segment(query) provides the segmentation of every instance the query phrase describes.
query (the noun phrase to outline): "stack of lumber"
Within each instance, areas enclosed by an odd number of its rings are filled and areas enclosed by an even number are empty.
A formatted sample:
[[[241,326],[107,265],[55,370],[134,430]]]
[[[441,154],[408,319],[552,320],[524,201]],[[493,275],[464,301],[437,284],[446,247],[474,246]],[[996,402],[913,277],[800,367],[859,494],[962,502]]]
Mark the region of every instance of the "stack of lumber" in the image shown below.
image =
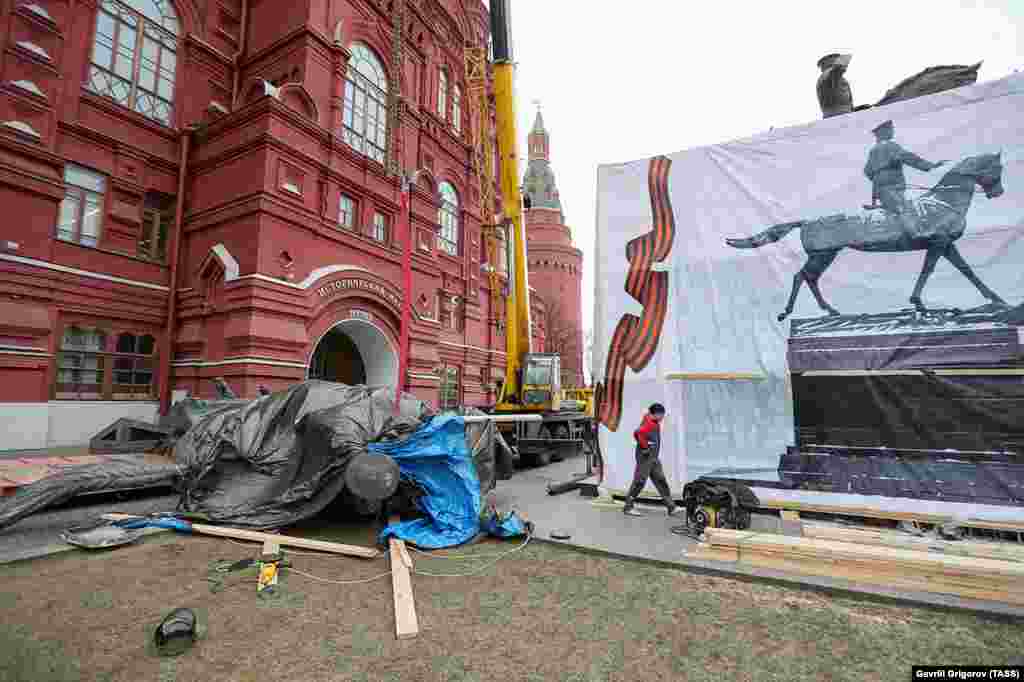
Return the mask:
[[[926,547],[908,548],[850,541],[855,538],[868,539],[876,536],[866,531],[853,531],[864,536],[848,536],[843,540],[783,536],[777,534],[710,528],[705,531],[705,543],[689,556],[695,558],[731,562],[770,570],[842,579],[856,583],[1024,605],[1024,562],[932,552]]]
[[[1007,532],[1024,533],[1024,521],[1008,519],[979,518],[963,513],[966,508],[983,508],[1004,513],[1009,509],[1020,509],[983,505],[968,505],[964,503],[927,503],[914,505],[913,509],[886,508],[879,506],[895,499],[881,497],[826,493],[818,493],[815,501],[787,499],[782,491],[760,488],[752,488],[761,509],[819,513],[840,516],[881,519],[933,524],[954,523],[958,526]],[[860,498],[865,504],[857,504],[841,501],[850,498]],[[915,502],[909,498],[897,498],[904,505]],[[877,506],[868,505],[873,500]]]
[[[847,528],[803,523],[803,537],[919,550],[954,555],[984,558],[1008,561],[1024,562],[1024,545],[1016,542],[996,542],[973,540],[953,541],[910,535],[904,532],[866,528]]]

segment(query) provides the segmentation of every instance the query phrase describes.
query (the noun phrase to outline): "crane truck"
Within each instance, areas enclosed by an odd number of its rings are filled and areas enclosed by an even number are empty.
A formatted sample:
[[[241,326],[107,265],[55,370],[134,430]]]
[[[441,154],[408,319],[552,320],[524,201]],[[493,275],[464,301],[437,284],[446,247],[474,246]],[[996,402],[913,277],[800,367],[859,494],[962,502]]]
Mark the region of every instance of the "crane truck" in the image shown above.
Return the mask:
[[[512,421],[498,424],[503,436],[519,460],[540,466],[579,452],[596,452],[592,392],[588,389],[563,390],[561,384],[561,357],[556,353],[533,352],[532,343],[523,196],[520,187],[514,91],[514,67],[509,9],[510,0],[490,0],[491,39],[491,69],[493,73],[497,149],[499,161],[502,211],[490,232],[506,242],[508,284],[505,305],[506,366],[496,403],[489,411],[493,414],[540,414],[541,421]],[[483,145],[481,176],[483,184],[495,185],[491,165],[490,134],[478,135],[477,145]],[[497,249],[491,247],[492,265],[497,259]],[[492,275],[492,291],[497,291],[495,279]]]

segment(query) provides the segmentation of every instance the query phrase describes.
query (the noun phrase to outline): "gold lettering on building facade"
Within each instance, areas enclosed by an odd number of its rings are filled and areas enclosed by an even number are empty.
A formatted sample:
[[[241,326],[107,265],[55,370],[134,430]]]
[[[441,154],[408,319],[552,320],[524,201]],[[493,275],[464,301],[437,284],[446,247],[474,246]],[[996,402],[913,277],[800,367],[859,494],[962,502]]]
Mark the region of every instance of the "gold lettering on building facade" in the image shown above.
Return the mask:
[[[374,293],[383,298],[397,308],[401,308],[401,300],[397,296],[381,285],[361,279],[341,279],[330,283],[318,289],[317,292],[320,297],[327,297],[340,291],[345,290],[360,290]]]

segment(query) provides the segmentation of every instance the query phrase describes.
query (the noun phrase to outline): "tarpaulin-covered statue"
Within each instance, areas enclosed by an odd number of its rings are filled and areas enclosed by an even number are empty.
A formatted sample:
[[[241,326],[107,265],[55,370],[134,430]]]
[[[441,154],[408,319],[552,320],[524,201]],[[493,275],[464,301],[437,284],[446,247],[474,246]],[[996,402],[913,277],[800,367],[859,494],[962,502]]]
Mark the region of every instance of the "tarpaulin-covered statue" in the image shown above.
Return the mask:
[[[180,401],[177,424],[183,429],[174,446],[174,463],[114,462],[73,467],[24,487],[0,503],[0,530],[35,512],[79,494],[121,486],[173,485],[182,493],[177,511],[203,521],[258,529],[281,528],[318,514],[336,499],[357,513],[374,515],[384,508],[420,518],[389,526],[387,533],[429,548],[459,545],[480,533],[481,497],[493,488],[497,473],[507,466],[495,462],[496,430],[492,421],[465,418],[484,414],[474,408],[463,408],[458,415],[436,415],[428,404],[404,393],[396,407],[394,388],[357,386],[311,380],[254,400],[222,400],[209,407],[195,401]],[[514,534],[517,528],[502,520],[500,532]]]

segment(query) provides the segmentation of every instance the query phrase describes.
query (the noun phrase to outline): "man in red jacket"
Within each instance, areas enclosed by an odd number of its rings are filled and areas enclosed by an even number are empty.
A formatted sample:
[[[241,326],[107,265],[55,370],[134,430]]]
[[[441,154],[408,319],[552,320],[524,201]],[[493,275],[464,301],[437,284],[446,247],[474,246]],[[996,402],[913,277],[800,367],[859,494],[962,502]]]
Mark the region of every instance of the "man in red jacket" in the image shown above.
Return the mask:
[[[633,516],[643,515],[634,508],[635,499],[642,492],[649,477],[663,498],[670,516],[676,513],[677,509],[671,494],[671,490],[665,477],[659,457],[661,441],[660,426],[667,410],[659,402],[651,405],[640,426],[633,434],[636,441],[636,467],[632,483],[626,497],[624,513]]]

